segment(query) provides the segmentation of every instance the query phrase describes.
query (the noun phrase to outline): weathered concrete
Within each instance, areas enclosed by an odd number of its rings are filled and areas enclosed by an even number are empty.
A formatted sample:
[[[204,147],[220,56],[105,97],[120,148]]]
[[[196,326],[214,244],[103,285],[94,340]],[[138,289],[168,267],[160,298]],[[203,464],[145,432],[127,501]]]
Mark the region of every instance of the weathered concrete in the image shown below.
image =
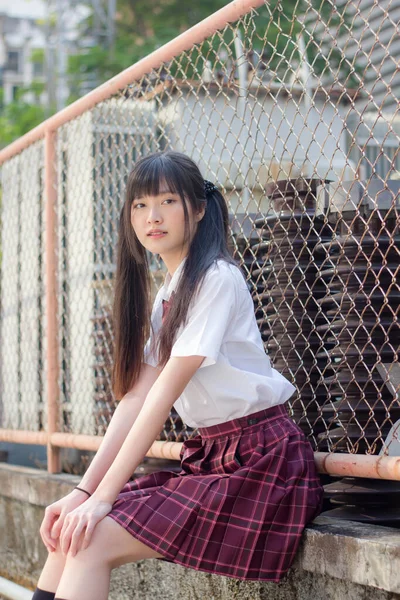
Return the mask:
[[[280,584],[251,582],[242,582],[234,579],[202,573],[163,561],[149,560],[123,566],[112,573],[110,600],[166,600],[179,598],[183,600],[393,600],[400,600],[400,531],[392,528],[364,525],[320,516],[306,530],[298,556],[288,575]],[[0,574],[26,587],[34,587],[47,554],[38,533],[45,506],[64,495],[78,482],[79,478],[71,475],[50,475],[43,471],[7,465],[0,465],[0,526],[2,532],[0,554]]]

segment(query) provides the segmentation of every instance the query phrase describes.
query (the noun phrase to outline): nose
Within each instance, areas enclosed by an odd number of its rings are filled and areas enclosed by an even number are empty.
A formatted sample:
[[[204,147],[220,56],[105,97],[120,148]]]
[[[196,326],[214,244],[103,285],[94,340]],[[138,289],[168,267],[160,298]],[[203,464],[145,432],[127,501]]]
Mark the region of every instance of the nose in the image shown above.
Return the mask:
[[[160,223],[162,220],[161,214],[158,207],[150,207],[149,209],[147,221],[149,224],[154,223]]]

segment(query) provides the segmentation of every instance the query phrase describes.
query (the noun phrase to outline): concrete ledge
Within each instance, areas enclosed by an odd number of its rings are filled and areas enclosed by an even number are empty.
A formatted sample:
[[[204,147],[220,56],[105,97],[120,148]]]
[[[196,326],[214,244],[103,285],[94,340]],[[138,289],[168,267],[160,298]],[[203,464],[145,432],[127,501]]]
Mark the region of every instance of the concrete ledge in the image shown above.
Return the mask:
[[[65,495],[69,493],[74,486],[82,479],[78,476],[65,474],[59,474],[53,475],[41,470],[32,468],[4,464],[0,463],[0,496],[29,503],[36,506],[44,507]]]
[[[110,600],[140,599],[163,600],[173,599],[226,600],[236,598],[252,600],[342,599],[361,600],[393,600],[400,597],[400,530],[386,527],[366,525],[320,516],[306,529],[298,555],[292,568],[286,578],[279,584],[264,582],[243,582],[230,578],[206,574],[161,561],[154,560],[142,561],[119,568],[113,572]],[[0,464],[0,527],[2,532],[0,554],[0,575],[33,589],[46,557],[46,552],[38,532],[45,506],[64,495],[79,481],[80,477],[69,475],[50,475],[46,472],[27,468]]]
[[[367,586],[371,586],[400,594],[400,530],[388,527],[361,524],[356,522],[335,519],[321,515],[315,519],[312,525],[306,530],[305,537],[298,563],[302,569],[338,578]]]

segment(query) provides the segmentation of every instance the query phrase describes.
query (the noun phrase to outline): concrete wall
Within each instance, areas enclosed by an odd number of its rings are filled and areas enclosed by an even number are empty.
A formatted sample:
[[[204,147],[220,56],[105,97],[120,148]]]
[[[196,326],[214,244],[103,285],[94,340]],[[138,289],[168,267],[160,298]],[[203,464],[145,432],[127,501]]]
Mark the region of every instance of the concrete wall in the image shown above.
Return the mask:
[[[244,582],[230,578],[202,573],[163,561],[149,560],[127,565],[113,571],[109,600],[234,600],[391,600],[400,599],[400,531],[392,528],[361,525],[320,516],[307,529],[295,563],[286,578],[279,584],[270,583]],[[45,506],[68,492],[78,481],[77,477],[69,475],[49,475],[43,471],[0,464],[0,529],[2,533],[0,551],[0,575],[33,589],[47,555],[38,533]]]

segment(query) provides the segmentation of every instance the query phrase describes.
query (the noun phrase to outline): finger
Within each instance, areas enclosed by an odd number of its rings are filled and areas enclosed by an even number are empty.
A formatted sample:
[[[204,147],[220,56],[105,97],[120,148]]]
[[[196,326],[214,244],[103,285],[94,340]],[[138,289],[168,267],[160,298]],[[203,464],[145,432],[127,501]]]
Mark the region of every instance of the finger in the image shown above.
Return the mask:
[[[57,516],[50,508],[46,508],[45,515],[40,528],[40,534],[45,545],[50,551],[55,550],[56,547],[51,537],[50,533],[53,523]]]
[[[51,545],[50,544],[50,543],[45,540],[42,534],[41,533],[41,537],[42,541],[46,548],[49,553],[51,553],[55,551],[56,547]]]
[[[71,556],[75,556],[78,550],[79,539],[80,539],[82,533],[85,526],[85,522],[82,520],[81,522],[77,524],[71,536],[71,540],[69,550],[69,552]]]
[[[60,536],[60,546],[61,552],[65,555],[67,554],[69,549],[71,537],[75,528],[75,521],[71,519],[66,518],[63,525]]]
[[[58,518],[54,522],[51,530],[50,535],[53,540],[57,540],[59,538],[64,522],[66,514],[61,513]]]
[[[81,546],[81,550],[85,550],[89,545],[93,535],[94,530],[97,524],[91,521],[89,521],[86,526],[86,531],[85,531]]]
[[[41,534],[47,542],[51,543],[50,536],[50,530],[56,516],[51,509],[47,508],[46,507],[45,512],[45,513],[40,529]]]
[[[48,551],[49,552],[53,552],[55,549],[55,547],[52,541],[50,541],[48,537],[47,538],[43,531],[41,527],[40,530],[39,530],[42,541]]]

